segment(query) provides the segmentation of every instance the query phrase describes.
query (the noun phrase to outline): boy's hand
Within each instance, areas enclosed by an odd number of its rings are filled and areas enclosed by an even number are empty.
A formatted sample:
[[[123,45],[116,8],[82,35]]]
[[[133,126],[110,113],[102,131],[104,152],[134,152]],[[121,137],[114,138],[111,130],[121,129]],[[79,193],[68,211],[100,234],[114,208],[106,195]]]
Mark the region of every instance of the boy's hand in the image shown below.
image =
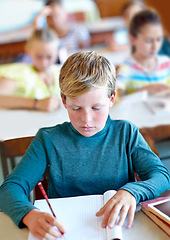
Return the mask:
[[[36,237],[41,240],[48,239],[54,240],[57,238],[62,237],[60,236],[66,232],[66,230],[64,226],[63,226],[61,222],[50,214],[43,212],[38,211],[40,210],[34,209],[27,214],[25,216],[22,221],[28,228],[31,233]],[[55,225],[58,229],[58,230],[54,228]]]
[[[116,222],[117,218],[120,212],[120,217],[118,222],[116,224],[122,226],[124,222],[127,215],[128,213],[128,219],[127,228],[130,228],[132,225],[134,218],[136,207],[136,200],[134,196],[127,191],[125,190],[120,190],[100,209],[96,214],[96,216],[101,216],[103,215],[102,227],[104,228],[107,226],[110,228],[112,228]]]

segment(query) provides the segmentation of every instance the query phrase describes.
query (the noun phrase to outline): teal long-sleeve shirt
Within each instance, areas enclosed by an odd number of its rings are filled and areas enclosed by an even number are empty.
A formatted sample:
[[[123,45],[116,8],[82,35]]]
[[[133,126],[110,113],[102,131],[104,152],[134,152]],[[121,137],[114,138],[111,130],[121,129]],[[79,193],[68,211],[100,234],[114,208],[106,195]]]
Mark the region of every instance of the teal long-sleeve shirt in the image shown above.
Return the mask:
[[[169,188],[169,175],[168,171],[157,156],[151,151],[148,145],[139,132],[138,128],[129,122],[121,120],[111,120],[109,116],[106,124],[103,130],[90,137],[84,137],[75,130],[71,123],[67,122],[51,127],[40,129],[20,162],[17,166],[0,187],[0,209],[11,217],[18,226],[22,228],[22,218],[31,210],[35,208],[28,200],[28,195],[37,183],[42,177],[48,165],[50,165],[48,184],[48,194],[50,198],[61,197],[66,197],[93,194],[103,194],[106,190],[113,189],[117,190],[124,189],[133,194],[137,202],[142,201],[156,197]],[[134,172],[137,172],[142,181],[135,181]]]

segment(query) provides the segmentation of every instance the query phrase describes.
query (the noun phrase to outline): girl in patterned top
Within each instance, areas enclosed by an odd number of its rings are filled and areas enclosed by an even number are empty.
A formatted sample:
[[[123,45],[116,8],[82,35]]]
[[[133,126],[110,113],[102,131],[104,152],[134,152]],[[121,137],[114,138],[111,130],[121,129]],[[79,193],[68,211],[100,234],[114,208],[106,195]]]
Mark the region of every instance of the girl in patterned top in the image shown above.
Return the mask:
[[[131,93],[136,91],[147,90],[151,94],[170,89],[170,59],[165,56],[158,56],[158,52],[161,46],[163,37],[163,28],[160,19],[158,15],[155,11],[151,10],[143,10],[134,16],[131,21],[129,29],[132,47],[132,56],[128,59],[119,67],[118,74],[117,87],[120,94],[125,93]]]

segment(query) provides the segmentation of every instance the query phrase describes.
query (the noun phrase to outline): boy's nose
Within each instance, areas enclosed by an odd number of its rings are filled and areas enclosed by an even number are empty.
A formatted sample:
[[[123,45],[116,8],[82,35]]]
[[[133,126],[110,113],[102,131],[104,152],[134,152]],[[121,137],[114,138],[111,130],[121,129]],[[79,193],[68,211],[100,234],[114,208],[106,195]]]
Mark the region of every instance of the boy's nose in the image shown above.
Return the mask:
[[[92,117],[90,111],[86,110],[84,110],[82,114],[82,121],[86,123],[90,122]]]

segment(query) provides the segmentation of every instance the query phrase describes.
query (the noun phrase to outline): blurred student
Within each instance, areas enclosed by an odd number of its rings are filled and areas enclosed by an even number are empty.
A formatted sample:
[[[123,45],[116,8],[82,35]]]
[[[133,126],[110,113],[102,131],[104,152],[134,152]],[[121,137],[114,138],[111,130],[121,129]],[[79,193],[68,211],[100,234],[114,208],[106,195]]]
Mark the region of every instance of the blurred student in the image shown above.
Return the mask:
[[[157,93],[165,90],[170,89],[170,58],[166,56],[159,56],[158,53],[160,49],[162,43],[163,37],[163,30],[162,26],[161,21],[158,14],[154,11],[148,9],[141,11],[135,15],[131,21],[129,28],[129,32],[133,51],[131,56],[119,67],[117,81],[119,92],[123,91],[124,94],[131,93],[136,91],[147,90],[151,94]]]
[[[65,234],[67,226],[65,226],[57,219],[48,213],[41,212],[29,202],[28,197],[31,191],[37,183],[42,177],[48,165],[50,165],[48,180],[48,194],[49,198],[57,198],[96,194],[102,194],[106,191],[112,189],[118,190],[117,192],[96,214],[97,217],[103,216],[102,223],[102,228],[113,228],[116,222],[117,217],[120,216],[119,220],[117,224],[122,226],[127,216],[127,228],[131,227],[134,219],[136,204],[142,201],[153,198],[158,196],[169,188],[169,172],[162,163],[158,156],[153,153],[135,125],[127,121],[121,120],[112,120],[109,115],[109,108],[113,106],[115,99],[115,68],[106,58],[94,52],[79,52],[70,56],[63,65],[60,72],[59,81],[61,91],[62,101],[69,115],[70,121],[59,124],[53,127],[41,128],[36,135],[21,161],[6,179],[0,188],[0,209],[11,217],[17,226],[21,227],[27,227],[35,237],[42,240],[47,239],[56,239],[61,237],[61,232]],[[141,180],[137,182],[134,175],[134,171],[138,173]],[[55,228],[53,226],[57,227],[59,231]]]
[[[122,51],[130,49],[130,45],[128,29],[130,21],[134,15],[142,10],[144,10],[146,6],[144,2],[141,0],[130,0],[124,4],[121,10],[121,15],[125,23],[125,28],[114,32],[112,37],[109,42],[108,45],[109,50],[114,51]]]
[[[61,5],[62,1],[60,0],[48,0],[46,4],[46,10],[48,6],[48,10],[45,11],[46,14],[48,26],[52,28],[57,34],[60,39],[60,47],[67,48],[65,49],[69,52],[76,52],[77,50],[86,48],[90,46],[90,35],[88,31],[85,27],[74,25],[70,25],[68,21],[68,14],[63,8]]]
[[[33,60],[33,65],[22,63],[15,63],[0,65],[0,108],[12,108],[33,109],[45,111],[53,111],[58,109],[60,101],[58,81],[59,73],[59,67],[54,64],[58,55],[58,45],[59,43],[58,38],[55,32],[49,28],[46,28],[42,30],[36,30],[28,40],[26,44],[27,51],[31,56]]]
[[[88,31],[85,27],[76,25],[74,24],[69,25],[68,14],[64,9],[62,6],[62,0],[48,0],[45,7],[44,7],[36,17],[32,24],[32,28],[35,29],[41,29],[45,27],[43,26],[48,26],[54,30],[58,36],[60,40],[59,43],[59,55],[57,61],[59,63],[63,63],[66,59],[68,55],[77,51],[81,49],[88,48],[90,45],[90,35]],[[15,61],[18,62],[23,62],[32,63],[31,57],[27,54],[22,54],[17,57]]]

